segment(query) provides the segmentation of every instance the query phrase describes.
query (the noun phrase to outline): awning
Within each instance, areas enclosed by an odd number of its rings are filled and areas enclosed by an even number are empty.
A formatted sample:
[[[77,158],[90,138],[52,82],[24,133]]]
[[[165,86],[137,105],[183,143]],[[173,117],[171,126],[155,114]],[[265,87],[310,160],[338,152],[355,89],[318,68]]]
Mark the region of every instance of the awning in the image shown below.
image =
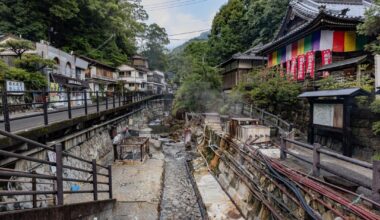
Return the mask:
[[[84,81],[77,79],[73,78],[58,74],[51,74],[52,82],[59,84],[65,87],[72,88],[77,88],[82,89],[89,88],[88,83]]]
[[[327,90],[315,91],[305,92],[298,96],[298,98],[309,98],[328,97],[335,97],[354,96],[366,96],[370,95],[370,93],[360,88],[348,88],[346,89],[331,90]]]
[[[366,60],[367,59],[367,55],[363,55],[363,56],[356,57],[348,59],[341,61],[335,62],[331,64],[326,65],[318,69],[317,71],[331,71],[345,69],[343,68],[349,67],[354,65],[359,64]]]

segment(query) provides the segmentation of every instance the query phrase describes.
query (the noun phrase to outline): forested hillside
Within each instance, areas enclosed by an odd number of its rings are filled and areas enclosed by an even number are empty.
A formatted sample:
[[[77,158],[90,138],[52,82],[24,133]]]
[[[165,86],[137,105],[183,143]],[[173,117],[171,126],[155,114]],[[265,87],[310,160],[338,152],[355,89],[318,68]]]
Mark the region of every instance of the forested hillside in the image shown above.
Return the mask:
[[[186,44],[184,48],[174,50],[169,56],[169,71],[176,73],[175,82],[181,84],[181,86],[177,94],[176,105],[176,110],[187,109],[202,111],[211,107],[217,108],[215,103],[210,106],[206,106],[206,102],[198,101],[202,100],[206,93],[211,96],[216,100],[222,99],[217,95],[220,91],[221,79],[218,73],[216,66],[237,52],[242,52],[260,43],[266,43],[272,40],[287,8],[288,0],[229,0],[228,3],[221,7],[219,11],[214,18],[209,38],[204,40],[193,40]],[[199,69],[194,67],[199,65],[203,67]],[[205,86],[205,81],[210,83]],[[184,97],[187,98],[185,103]]]
[[[147,13],[140,4],[140,1],[115,0],[104,1],[102,0],[40,0],[36,1],[24,0],[0,0],[0,33],[11,33],[33,41],[47,40],[51,42],[53,46],[70,52],[71,51],[94,58],[115,66],[126,62],[131,56],[137,52],[137,40],[141,40],[145,50],[161,50],[154,53],[158,56],[162,53],[163,48],[168,42],[165,29],[161,29],[155,24],[148,26],[143,23],[148,17]],[[158,42],[155,37],[162,39]],[[153,68],[157,62],[153,61]],[[162,44],[157,48],[157,43]],[[157,64],[157,68],[163,65]]]

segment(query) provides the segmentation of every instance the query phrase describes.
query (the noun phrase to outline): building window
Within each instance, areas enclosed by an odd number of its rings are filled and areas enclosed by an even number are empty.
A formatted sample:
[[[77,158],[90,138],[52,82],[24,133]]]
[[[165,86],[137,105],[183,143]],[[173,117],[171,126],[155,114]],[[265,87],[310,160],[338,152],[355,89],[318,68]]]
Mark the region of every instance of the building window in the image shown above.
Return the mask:
[[[129,78],[130,77],[132,76],[132,75],[130,71],[128,73]]]
[[[129,86],[130,87],[134,87],[134,84],[130,83]]]
[[[139,77],[142,78],[143,78],[143,73],[139,72]]]

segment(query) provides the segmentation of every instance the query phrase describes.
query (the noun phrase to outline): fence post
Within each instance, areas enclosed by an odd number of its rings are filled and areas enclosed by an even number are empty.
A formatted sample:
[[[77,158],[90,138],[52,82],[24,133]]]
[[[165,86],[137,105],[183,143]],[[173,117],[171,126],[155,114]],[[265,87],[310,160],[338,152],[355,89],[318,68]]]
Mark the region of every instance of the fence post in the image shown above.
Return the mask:
[[[34,192],[38,191],[37,190],[36,184],[37,185],[36,179],[34,176],[32,179],[32,191]],[[33,208],[36,208],[37,206],[37,195],[35,194],[33,194],[32,198],[32,202]],[[36,171],[32,171],[32,174],[36,174]]]
[[[99,108],[99,93],[100,92],[96,91],[96,102],[97,112],[98,114],[100,109]]]
[[[123,106],[127,104],[126,101],[126,93],[125,92],[121,93],[123,94]]]
[[[116,107],[115,98],[116,100],[115,92],[113,92],[113,109],[117,108]]]
[[[378,203],[380,203],[380,160],[373,160],[373,168],[372,173],[373,171],[372,178],[372,200]],[[379,211],[380,207],[372,207],[374,208]]]
[[[118,107],[122,106],[121,105],[121,94],[123,94],[119,92],[118,95],[119,99],[118,100]]]
[[[318,143],[314,143],[313,148],[313,171],[312,169],[313,176],[318,177],[320,174],[320,154],[319,150],[321,147],[322,146]]]
[[[285,160],[287,158],[286,147],[286,141],[284,137],[281,137],[280,150],[280,158],[281,160]]]
[[[96,159],[93,159],[92,161],[92,165],[93,181],[93,193],[94,201],[98,200],[98,196],[97,179],[97,170]]]
[[[250,106],[250,117],[253,117],[252,113],[253,109],[252,103]]]
[[[6,88],[6,84],[5,83],[2,98],[2,104],[3,110],[4,122],[5,130],[8,132],[10,132],[10,125],[9,110],[7,94]]]
[[[113,197],[112,181],[112,165],[109,165],[108,168],[108,176],[109,180],[108,178],[109,186],[109,198],[112,199]]]
[[[71,105],[71,95],[69,90],[67,93],[68,110],[68,116],[70,120],[72,118]]]
[[[265,121],[264,120],[264,110],[261,110],[260,119],[263,125],[264,125]]]
[[[107,93],[105,93],[106,95],[105,94],[106,100],[106,110],[108,110],[108,97]],[[103,94],[104,94],[104,93],[103,92]]]
[[[85,89],[84,94],[84,99],[85,103],[84,101],[85,109],[85,115],[88,115],[88,109],[87,96],[87,92]]]
[[[49,95],[48,91],[44,91],[43,94],[43,108],[44,120],[44,124],[47,125],[48,125],[48,95]]]
[[[55,146],[56,160],[56,173],[57,197],[57,201],[58,205],[62,205],[64,204],[63,189],[63,166],[62,149],[62,145],[61,143],[57,143]]]

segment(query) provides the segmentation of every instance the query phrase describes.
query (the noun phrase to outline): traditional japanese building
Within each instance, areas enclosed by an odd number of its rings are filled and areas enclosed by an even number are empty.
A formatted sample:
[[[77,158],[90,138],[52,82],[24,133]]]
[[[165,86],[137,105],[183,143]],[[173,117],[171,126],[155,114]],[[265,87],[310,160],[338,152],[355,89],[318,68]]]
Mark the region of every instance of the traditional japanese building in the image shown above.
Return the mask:
[[[260,49],[259,54],[268,57],[268,66],[277,68],[283,73],[287,73],[292,78],[301,81],[308,77],[313,78],[318,78],[330,75],[337,78],[343,79],[348,76],[353,77],[357,77],[363,69],[358,66],[368,60],[367,54],[364,50],[364,46],[367,41],[366,37],[357,34],[356,29],[357,25],[362,22],[365,10],[374,5],[371,0],[291,0],[285,16],[276,36],[273,41],[265,45]]]
[[[253,68],[258,66],[262,66],[266,64],[267,58],[262,56],[257,56],[256,53],[259,47],[255,47],[243,53],[238,53],[234,54],[231,58],[225,61],[218,66],[221,68],[221,73],[223,77],[223,90],[228,93],[234,86],[238,85],[238,83],[243,82],[247,79],[248,74]]]

